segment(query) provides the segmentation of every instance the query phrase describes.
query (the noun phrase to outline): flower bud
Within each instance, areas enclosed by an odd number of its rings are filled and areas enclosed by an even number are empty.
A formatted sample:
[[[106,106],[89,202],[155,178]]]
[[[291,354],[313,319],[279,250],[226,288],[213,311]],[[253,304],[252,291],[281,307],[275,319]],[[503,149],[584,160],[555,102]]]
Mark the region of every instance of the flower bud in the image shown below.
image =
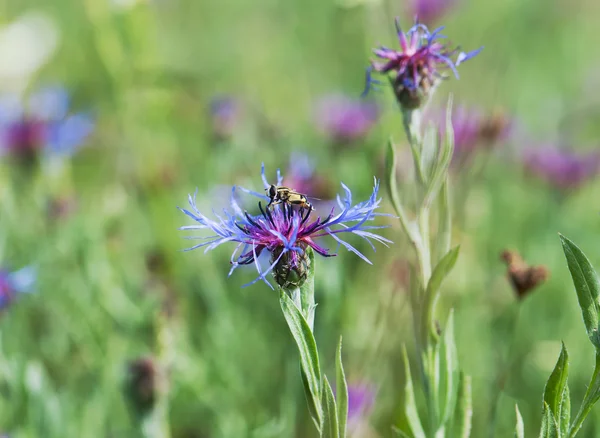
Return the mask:
[[[275,249],[272,254],[271,264],[281,256],[273,270],[273,276],[278,285],[284,289],[298,288],[302,286],[308,277],[311,266],[310,258],[306,251],[307,245],[303,243],[299,243],[301,251],[289,251],[281,255],[283,248],[280,247]]]

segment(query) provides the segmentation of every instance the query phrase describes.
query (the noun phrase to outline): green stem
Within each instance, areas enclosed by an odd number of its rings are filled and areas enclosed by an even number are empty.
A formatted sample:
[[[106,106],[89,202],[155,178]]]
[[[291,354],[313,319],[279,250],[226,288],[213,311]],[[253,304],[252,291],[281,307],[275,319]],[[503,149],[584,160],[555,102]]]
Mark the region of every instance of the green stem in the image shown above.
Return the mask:
[[[568,437],[571,438],[575,436],[581,428],[584,421],[595,403],[600,397],[600,382],[599,378],[600,372],[600,352],[596,351],[596,362],[594,371],[579,411],[569,431]]]
[[[164,311],[160,311],[157,319],[157,332],[156,336],[158,353],[157,358],[156,401],[151,411],[143,418],[141,426],[144,438],[170,438],[169,411],[169,400],[170,384],[168,374],[170,368],[173,362],[173,343],[172,334],[170,330],[168,315]]]

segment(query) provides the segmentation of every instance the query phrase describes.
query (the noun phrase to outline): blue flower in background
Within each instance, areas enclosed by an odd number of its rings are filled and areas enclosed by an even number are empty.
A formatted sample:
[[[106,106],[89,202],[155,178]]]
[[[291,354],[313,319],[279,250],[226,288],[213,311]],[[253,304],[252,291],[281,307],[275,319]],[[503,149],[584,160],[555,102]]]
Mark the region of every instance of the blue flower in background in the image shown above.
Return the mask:
[[[372,194],[367,200],[353,205],[352,194],[349,188],[343,184],[344,197],[337,196],[337,208],[333,207],[327,217],[311,217],[312,210],[299,208],[283,203],[267,208],[262,203],[268,203],[270,199],[263,194],[240,188],[244,192],[254,196],[261,200],[258,204],[261,214],[254,216],[241,209],[234,196],[236,187],[232,189],[231,203],[232,211],[224,210],[222,217],[213,211],[216,221],[209,218],[199,211],[196,205],[196,196],[189,196],[190,210],[179,209],[199,224],[181,227],[180,230],[210,230],[212,234],[205,237],[189,235],[188,239],[202,239],[201,243],[193,246],[187,250],[204,247],[206,252],[228,242],[236,242],[237,246],[232,255],[230,276],[237,266],[255,264],[259,277],[249,284],[262,280],[270,285],[265,277],[272,271],[276,280],[282,287],[289,287],[290,277],[297,273],[301,278],[306,272],[306,251],[309,247],[324,257],[336,256],[316,241],[320,238],[329,237],[352,252],[367,262],[372,263],[354,247],[338,236],[343,233],[350,233],[363,237],[375,251],[371,239],[384,244],[392,242],[370,231],[386,227],[370,224],[375,217],[384,215],[376,212],[381,200],[378,196],[379,182],[375,181]],[[265,251],[271,255],[270,265],[264,270],[258,257]],[[270,187],[262,167],[262,178],[265,189]],[[277,186],[281,186],[283,178],[278,171]]]
[[[6,308],[19,293],[24,293],[31,292],[36,282],[37,275],[35,267],[27,266],[17,271],[11,272],[0,269],[0,310]]]
[[[70,112],[70,101],[68,93],[64,88],[56,87],[48,87],[40,90],[25,98],[15,95],[7,95],[0,97],[0,153],[25,158],[34,158],[40,151],[51,155],[70,156],[81,146],[94,128],[94,122],[90,114]]]

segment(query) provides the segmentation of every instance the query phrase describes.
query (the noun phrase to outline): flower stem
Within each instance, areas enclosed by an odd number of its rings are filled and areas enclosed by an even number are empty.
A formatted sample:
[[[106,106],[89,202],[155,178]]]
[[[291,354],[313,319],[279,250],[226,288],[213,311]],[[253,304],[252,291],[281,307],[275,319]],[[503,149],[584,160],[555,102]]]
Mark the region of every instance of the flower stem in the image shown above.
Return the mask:
[[[596,362],[594,371],[579,411],[568,433],[568,438],[574,437],[580,429],[585,419],[591,410],[594,404],[600,397],[600,352],[596,351]]]

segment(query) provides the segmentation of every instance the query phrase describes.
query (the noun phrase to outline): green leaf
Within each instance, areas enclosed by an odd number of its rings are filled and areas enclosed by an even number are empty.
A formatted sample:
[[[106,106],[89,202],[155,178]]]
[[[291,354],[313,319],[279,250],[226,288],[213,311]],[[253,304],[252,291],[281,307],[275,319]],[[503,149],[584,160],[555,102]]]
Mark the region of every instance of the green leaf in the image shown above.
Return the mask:
[[[600,316],[600,304],[599,300],[600,288],[600,282],[596,273],[590,262],[582,251],[572,241],[561,235],[560,236],[563,248],[575,287],[584,322],[588,336],[590,340],[597,350],[600,348],[599,324]]]
[[[308,273],[306,279],[300,288],[301,310],[311,330],[313,330],[314,324],[314,316],[316,305],[314,295],[314,285],[315,269],[314,252],[310,246],[306,250],[306,255],[308,255],[309,265]]]
[[[545,387],[543,400],[544,404],[548,406],[558,426],[562,437],[567,431],[569,426],[570,412],[569,390],[567,385],[568,371],[568,354],[565,346],[563,342],[559,357],[555,367],[548,380]],[[569,406],[564,406],[566,402]],[[566,412],[562,411],[564,407]]]
[[[348,411],[348,389],[342,362],[342,338],[340,335],[336,358],[336,399],[337,411],[339,426],[339,436],[342,438],[346,438],[346,430]]]
[[[473,410],[472,406],[471,389],[471,383],[470,376],[466,376],[462,371],[459,374],[458,392],[454,415],[452,432],[449,436],[457,438],[467,438],[470,436],[471,428],[471,422]]]
[[[540,438],[559,438],[558,426],[556,422],[549,406],[545,401],[544,403],[542,417],[542,423],[540,433]]]
[[[405,370],[405,402],[404,400],[405,408],[405,414],[407,418],[408,424],[414,437],[415,438],[425,438],[425,433],[420,421],[415,398],[407,351],[405,346],[403,346],[403,358]]]
[[[326,376],[323,376],[323,382],[324,380],[321,402],[323,409],[323,417],[321,429],[321,438],[340,438],[337,413],[337,409],[334,395],[332,389]]]
[[[433,314],[437,300],[439,296],[439,290],[443,281],[453,268],[457,260],[460,248],[460,246],[456,246],[445,255],[435,267],[428,283],[422,307],[422,317],[423,331],[422,336],[432,335],[435,340],[439,337],[433,324]],[[423,342],[427,341],[423,338]]]
[[[517,405],[515,405],[516,416],[515,437],[516,438],[525,438],[524,431],[524,424],[523,419]]]
[[[448,100],[446,115],[446,131],[444,144],[438,154],[438,158],[429,181],[423,202],[423,207],[428,208],[431,204],[432,201],[438,193],[442,185],[446,180],[448,171],[454,150],[454,135],[452,123],[452,103],[453,99],[451,95]]]
[[[424,175],[426,179],[426,183],[432,178],[438,153],[437,149],[438,141],[437,129],[433,123],[429,123],[426,128],[425,135],[423,139],[421,157],[420,155],[421,163],[421,167],[423,170]]]
[[[320,392],[320,378],[321,374],[318,353],[315,339],[309,326],[302,314],[284,290],[280,290],[280,304],[285,318],[291,333],[297,345],[300,357],[300,361],[303,372],[303,378],[305,381],[305,390],[308,389],[307,398],[312,399],[315,406],[319,406]],[[320,425],[320,418],[314,420]]]
[[[443,404],[441,408],[442,415],[441,424],[445,424],[449,421],[455,406],[457,395],[457,386],[459,377],[458,358],[454,335],[453,311],[451,311],[447,321],[440,347],[441,351],[441,376],[443,395],[440,400]]]
[[[436,238],[435,257],[436,262],[439,262],[450,249],[451,239],[452,217],[450,209],[449,194],[449,186],[447,180],[443,182],[439,195],[437,199],[438,203],[438,222]]]

